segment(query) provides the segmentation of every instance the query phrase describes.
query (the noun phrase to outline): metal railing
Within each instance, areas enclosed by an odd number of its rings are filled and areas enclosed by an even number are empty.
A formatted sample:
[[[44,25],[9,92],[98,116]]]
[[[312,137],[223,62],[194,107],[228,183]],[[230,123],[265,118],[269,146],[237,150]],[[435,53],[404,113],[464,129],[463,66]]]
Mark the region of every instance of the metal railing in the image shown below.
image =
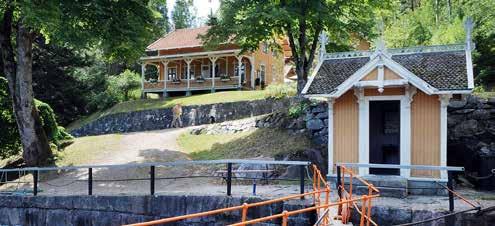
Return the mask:
[[[441,166],[417,165],[407,165],[385,164],[376,164],[354,163],[336,163],[337,171],[337,183],[344,184],[344,180],[340,179],[339,172],[341,168],[346,170],[346,167],[361,168],[369,168],[392,169],[404,169],[419,170],[442,171],[447,171],[447,186],[444,185],[435,180],[435,183],[448,192],[449,202],[449,209],[450,213],[442,216],[437,217],[416,222],[409,223],[405,224],[401,224],[401,226],[417,225],[442,219],[447,219],[447,225],[453,225],[453,222],[455,222],[455,215],[466,212],[476,210],[480,211],[481,206],[476,204],[453,190],[454,179],[453,172],[463,172],[465,167]],[[455,207],[454,204],[454,197],[456,197],[471,207],[471,209],[454,212]],[[352,192],[352,176],[349,182],[350,189]]]
[[[164,162],[157,162],[143,163],[127,164],[105,165],[87,165],[75,166],[53,167],[33,167],[6,169],[0,169],[0,185],[8,183],[21,183],[19,182],[9,182],[7,173],[15,173],[24,175],[30,173],[33,179],[33,195],[36,196],[39,192],[39,176],[41,172],[55,171],[56,172],[74,170],[86,171],[88,176],[86,180],[87,184],[87,195],[93,195],[93,182],[110,181],[149,181],[149,194],[154,195],[155,193],[155,181],[160,180],[203,177],[218,178],[224,179],[226,183],[226,193],[228,196],[232,195],[232,183],[233,179],[255,179],[257,178],[243,177],[233,177],[233,165],[236,164],[263,165],[275,165],[296,166],[300,167],[299,179],[269,179],[272,180],[279,180],[298,181],[300,184],[300,194],[304,194],[305,185],[306,169],[310,164],[310,162],[300,161],[276,161],[256,160],[234,159],[227,159],[223,160],[186,161]],[[224,164],[226,168],[226,176],[188,176],[156,177],[156,173],[157,167],[183,166],[186,165],[214,165],[217,164]],[[95,180],[93,175],[95,169],[122,169],[137,168],[140,167],[145,167],[149,168],[149,174],[147,178],[117,179]],[[4,177],[6,181],[2,181]]]
[[[355,205],[355,203],[361,201],[363,206],[362,211],[357,211],[361,214],[360,225],[362,226],[372,223],[376,225],[371,219],[371,199],[378,197],[379,195],[372,192],[379,192],[374,186],[363,180],[369,186],[370,190],[368,194],[355,198],[351,198],[347,199],[341,198],[336,202],[331,202],[330,199],[331,192],[329,184],[315,165],[312,166],[313,178],[313,191],[297,195],[292,195],[270,200],[254,203],[245,203],[241,205],[214,210],[162,219],[158,220],[133,224],[129,226],[148,226],[169,223],[201,217],[209,216],[234,211],[241,211],[241,222],[231,224],[231,226],[244,226],[278,219],[282,219],[282,226],[288,226],[289,218],[291,216],[314,211],[320,216],[315,225],[323,224],[328,225],[331,220],[340,219],[344,219],[343,215],[330,216],[329,209],[334,206],[342,210],[342,206],[348,206]],[[281,213],[253,219],[247,221],[247,213],[250,208],[257,207],[290,200],[302,198],[307,196],[313,197],[313,206],[311,207],[290,211],[285,210]],[[343,168],[343,172],[347,172],[360,180],[362,180],[351,171]],[[323,203],[321,199],[322,192],[326,195]],[[340,187],[345,193],[345,187]],[[365,209],[365,203],[369,204]],[[345,217],[348,223],[349,218]]]

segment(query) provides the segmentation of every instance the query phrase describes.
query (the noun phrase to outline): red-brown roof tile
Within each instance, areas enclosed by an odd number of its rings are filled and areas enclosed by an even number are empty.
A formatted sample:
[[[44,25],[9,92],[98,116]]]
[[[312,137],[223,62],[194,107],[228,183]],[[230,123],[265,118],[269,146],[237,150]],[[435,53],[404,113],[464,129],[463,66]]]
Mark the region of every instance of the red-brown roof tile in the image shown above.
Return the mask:
[[[180,48],[195,47],[202,46],[202,42],[198,35],[205,34],[209,30],[209,25],[204,27],[194,28],[178,29],[165,35],[165,36],[157,40],[148,46],[146,50],[153,50],[174,49]]]

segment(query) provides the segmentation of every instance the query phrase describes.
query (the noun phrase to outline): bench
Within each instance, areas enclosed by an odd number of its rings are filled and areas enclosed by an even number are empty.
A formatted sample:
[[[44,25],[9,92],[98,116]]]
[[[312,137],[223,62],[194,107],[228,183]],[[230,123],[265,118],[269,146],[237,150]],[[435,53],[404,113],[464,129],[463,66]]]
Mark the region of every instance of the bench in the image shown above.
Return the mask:
[[[274,172],[274,170],[233,170],[231,171],[232,175],[232,179],[233,178],[237,177],[236,174],[245,173],[245,174],[256,173],[262,173],[262,178],[259,179],[266,181],[268,180],[268,174]],[[227,181],[227,175],[228,171],[226,170],[219,170],[215,172],[215,176],[217,176],[222,177],[224,181]],[[252,178],[253,180],[253,195],[256,195],[256,180],[259,178]]]

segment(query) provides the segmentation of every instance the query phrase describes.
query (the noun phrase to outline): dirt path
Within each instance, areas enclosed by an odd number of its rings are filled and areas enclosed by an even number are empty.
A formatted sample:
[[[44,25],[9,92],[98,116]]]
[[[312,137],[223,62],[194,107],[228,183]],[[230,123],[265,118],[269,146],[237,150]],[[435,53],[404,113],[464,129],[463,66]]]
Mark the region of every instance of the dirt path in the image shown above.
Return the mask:
[[[188,155],[180,150],[177,139],[181,134],[191,128],[183,128],[121,134],[115,134],[77,138],[74,143],[66,151],[62,165],[106,165],[151,162],[170,162],[180,160],[189,160]],[[190,166],[156,167],[156,194],[169,194],[180,193],[218,195],[225,194],[226,186],[220,178],[207,178],[214,175],[216,170],[226,166]],[[93,194],[102,195],[116,195],[149,194],[150,190],[149,173],[149,167],[135,167],[131,168],[118,168],[114,169],[98,168],[93,168]],[[41,195],[80,195],[87,194],[88,188],[88,169],[46,173],[40,172],[39,190]],[[290,193],[298,193],[298,185],[257,185],[257,193],[263,195],[278,196]],[[27,184],[11,184],[0,187],[0,191],[24,191],[28,193],[32,193],[32,176],[21,177],[21,182],[27,182]],[[252,195],[252,181],[247,181],[233,187],[233,192],[239,195]],[[196,178],[189,178],[169,179],[173,177],[192,177]]]

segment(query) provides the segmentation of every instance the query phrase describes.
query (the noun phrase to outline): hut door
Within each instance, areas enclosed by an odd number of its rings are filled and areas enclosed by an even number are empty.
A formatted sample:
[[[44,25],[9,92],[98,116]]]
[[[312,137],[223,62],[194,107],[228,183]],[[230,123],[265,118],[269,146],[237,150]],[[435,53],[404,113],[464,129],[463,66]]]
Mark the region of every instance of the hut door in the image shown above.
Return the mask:
[[[369,101],[369,157],[370,163],[383,164],[400,164],[400,101],[396,100],[392,101]],[[384,169],[370,168],[370,174],[376,174],[399,175],[401,170],[397,169]]]

